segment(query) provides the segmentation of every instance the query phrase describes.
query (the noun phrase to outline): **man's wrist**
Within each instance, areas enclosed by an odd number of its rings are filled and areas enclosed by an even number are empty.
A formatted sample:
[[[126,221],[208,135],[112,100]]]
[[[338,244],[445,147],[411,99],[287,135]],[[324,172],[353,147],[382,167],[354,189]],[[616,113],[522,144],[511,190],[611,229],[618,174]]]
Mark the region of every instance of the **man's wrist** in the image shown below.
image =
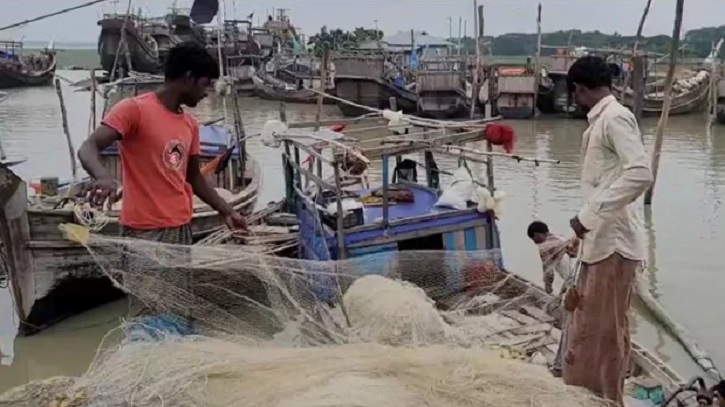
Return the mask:
[[[222,216],[226,217],[232,215],[234,212],[234,208],[230,205],[228,203],[224,202],[224,204],[218,211]]]

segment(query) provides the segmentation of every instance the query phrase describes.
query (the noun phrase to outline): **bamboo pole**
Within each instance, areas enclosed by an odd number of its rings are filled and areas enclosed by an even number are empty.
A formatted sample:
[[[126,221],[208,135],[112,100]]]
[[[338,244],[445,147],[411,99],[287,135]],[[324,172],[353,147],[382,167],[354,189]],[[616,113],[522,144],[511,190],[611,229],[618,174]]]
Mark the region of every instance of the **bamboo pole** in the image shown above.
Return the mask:
[[[69,129],[66,106],[65,105],[61,87],[61,82],[59,79],[55,79],[55,87],[58,98],[60,103],[62,124],[63,129],[66,139],[70,157],[72,174],[74,182],[77,181],[77,165],[75,155],[75,151],[71,137]]]
[[[647,0],[647,2],[640,20],[638,28],[636,33],[635,40],[633,47],[632,56],[636,55],[638,47],[638,44],[641,39],[644,25],[648,15],[652,1],[653,0]]]
[[[93,131],[97,126],[97,116],[96,112],[97,94],[97,84],[95,76],[95,69],[91,69],[90,73],[91,81],[91,127]]]
[[[645,204],[649,205],[652,201],[659,168],[661,153],[663,142],[664,130],[667,125],[669,113],[672,103],[672,90],[679,46],[684,6],[684,0],[677,0],[676,3],[675,17],[671,48],[669,65],[665,83],[665,91],[662,111],[655,134],[655,143],[653,153],[651,166],[653,181],[645,194]]]
[[[478,11],[478,0],[473,0],[474,10],[474,21],[475,51],[475,68],[473,71],[473,76],[471,100],[470,119],[474,119],[475,115],[476,105],[478,101],[479,72],[481,60],[480,49],[479,45],[480,41],[478,34],[479,30],[479,20],[477,15]]]
[[[539,3],[537,13],[537,46],[535,58],[535,65],[534,72],[535,76],[534,95],[534,102],[532,108],[535,115],[537,106],[539,89],[541,78],[541,67],[540,60],[541,56],[542,36],[542,29],[541,25],[542,19],[542,5],[543,4]]]

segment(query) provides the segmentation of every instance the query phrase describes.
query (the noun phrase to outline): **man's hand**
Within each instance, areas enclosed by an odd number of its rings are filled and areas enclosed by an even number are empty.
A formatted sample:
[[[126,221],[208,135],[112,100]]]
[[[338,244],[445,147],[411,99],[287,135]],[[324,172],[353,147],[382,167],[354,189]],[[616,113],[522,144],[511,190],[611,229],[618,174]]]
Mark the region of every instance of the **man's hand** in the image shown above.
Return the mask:
[[[87,201],[91,205],[97,207],[102,207],[106,201],[109,207],[117,201],[119,184],[116,180],[110,177],[107,177],[98,179],[87,185],[81,194]]]
[[[579,219],[576,216],[570,220],[570,225],[576,235],[581,240],[588,231],[581,223]]]
[[[578,307],[581,299],[576,289],[574,288],[569,288],[564,295],[564,302],[563,300],[565,310],[572,312]]]
[[[242,215],[234,211],[224,217],[225,222],[229,229],[233,231],[248,231],[248,227],[247,223],[245,219]]]

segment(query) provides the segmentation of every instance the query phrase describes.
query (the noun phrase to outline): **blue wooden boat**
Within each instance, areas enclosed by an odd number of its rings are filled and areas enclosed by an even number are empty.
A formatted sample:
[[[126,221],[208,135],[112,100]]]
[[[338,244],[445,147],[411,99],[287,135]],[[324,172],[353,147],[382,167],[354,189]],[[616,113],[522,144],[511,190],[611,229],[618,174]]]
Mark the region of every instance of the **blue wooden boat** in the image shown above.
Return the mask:
[[[359,181],[342,174],[351,166],[339,154],[335,160],[327,159],[310,145],[294,139],[284,139],[283,165],[285,177],[287,207],[299,220],[299,256],[304,259],[322,261],[362,258],[373,254],[377,260],[371,264],[360,262],[364,273],[386,274],[394,264],[386,260],[385,254],[393,256],[396,252],[414,250],[483,251],[500,252],[500,238],[494,215],[490,211],[478,212],[476,203],[470,202],[464,210],[436,206],[441,193],[438,169],[433,154],[447,154],[442,148],[436,150],[437,146],[483,140],[485,125],[478,131],[454,133],[431,139],[364,149],[359,153],[367,159],[379,158],[382,162],[383,174],[379,187],[350,185]],[[441,275],[433,277],[438,281],[446,281],[446,287],[451,290],[463,290],[469,277],[455,264],[447,264],[432,270]],[[301,151],[329,164],[338,177],[327,181],[322,179],[322,167],[318,166],[316,175],[299,161]],[[337,290],[332,277],[317,274],[317,294],[327,301],[332,301]],[[359,208],[332,216],[324,209],[356,201]],[[417,163],[402,156],[422,152],[426,163]],[[423,167],[425,175],[425,183],[418,183],[415,167]],[[455,154],[462,160],[477,158]],[[502,268],[500,254],[494,261]],[[394,170],[389,170],[394,159],[396,164]],[[315,185],[306,189],[302,186],[310,183]],[[488,188],[494,189],[491,181]]]

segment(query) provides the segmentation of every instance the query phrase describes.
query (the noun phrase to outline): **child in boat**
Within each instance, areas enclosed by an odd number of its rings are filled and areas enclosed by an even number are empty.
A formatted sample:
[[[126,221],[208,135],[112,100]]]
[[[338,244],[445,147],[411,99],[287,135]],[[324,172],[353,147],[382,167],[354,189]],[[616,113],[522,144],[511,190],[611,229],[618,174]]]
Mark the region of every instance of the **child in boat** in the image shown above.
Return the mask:
[[[542,263],[544,287],[548,294],[553,294],[553,284],[556,272],[563,280],[561,294],[568,286],[568,280],[574,276],[571,272],[569,259],[576,256],[576,252],[578,244],[577,239],[567,241],[561,237],[550,233],[547,223],[539,221],[534,221],[529,226],[527,232],[529,238],[537,245]]]
[[[579,242],[577,238],[566,240],[550,232],[547,224],[540,221],[534,221],[529,226],[527,232],[528,237],[538,246],[540,256],[542,263],[545,291],[550,294],[553,292],[554,273],[559,274],[563,281],[560,293],[562,297],[569,287],[574,286],[575,274],[570,266],[570,258],[576,257]],[[562,315],[562,333],[557,352],[554,362],[550,369],[551,373],[556,377],[562,377],[562,354],[564,345],[566,342],[566,326],[567,320],[565,311]]]

